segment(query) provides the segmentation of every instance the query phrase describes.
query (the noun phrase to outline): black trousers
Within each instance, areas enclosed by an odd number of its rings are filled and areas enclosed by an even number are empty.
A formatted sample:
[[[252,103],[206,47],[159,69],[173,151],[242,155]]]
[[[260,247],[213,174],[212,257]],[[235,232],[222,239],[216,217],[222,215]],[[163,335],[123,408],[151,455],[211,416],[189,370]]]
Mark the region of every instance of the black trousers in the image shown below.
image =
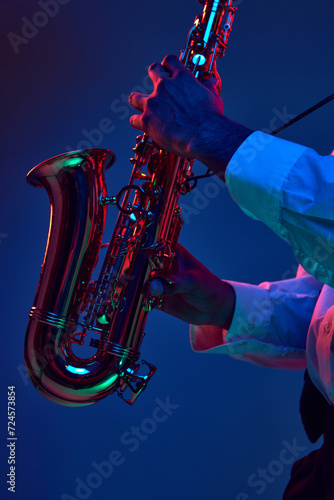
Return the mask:
[[[314,443],[323,435],[323,444],[320,449],[314,451],[307,456],[299,460],[292,466],[291,477],[283,496],[283,500],[334,500],[334,406],[329,404],[322,395],[315,387],[306,372],[305,377],[305,383],[300,402],[300,411],[305,430],[311,442]]]

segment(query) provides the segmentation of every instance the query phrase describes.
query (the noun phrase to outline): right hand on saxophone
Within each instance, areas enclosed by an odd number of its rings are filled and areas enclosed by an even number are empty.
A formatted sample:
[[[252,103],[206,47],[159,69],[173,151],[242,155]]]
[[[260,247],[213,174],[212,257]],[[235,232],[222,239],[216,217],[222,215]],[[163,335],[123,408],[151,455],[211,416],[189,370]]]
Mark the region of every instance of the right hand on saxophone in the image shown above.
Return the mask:
[[[241,125],[236,123],[224,116],[223,101],[219,95],[220,89],[220,79],[218,75],[208,80],[202,85],[175,55],[167,55],[161,64],[157,63],[152,64],[149,69],[149,75],[154,85],[153,93],[149,95],[134,92],[129,95],[129,103],[142,114],[131,116],[130,123],[134,128],[144,131],[161,147],[179,156],[187,158],[195,158],[203,163],[224,180],[224,174],[228,163],[234,153],[252,131]]]

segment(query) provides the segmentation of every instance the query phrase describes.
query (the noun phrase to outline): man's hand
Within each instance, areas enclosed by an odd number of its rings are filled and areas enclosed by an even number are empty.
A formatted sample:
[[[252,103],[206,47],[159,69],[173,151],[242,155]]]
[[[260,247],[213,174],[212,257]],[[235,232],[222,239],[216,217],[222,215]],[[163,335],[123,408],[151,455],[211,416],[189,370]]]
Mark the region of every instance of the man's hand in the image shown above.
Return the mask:
[[[129,97],[130,104],[143,114],[131,116],[130,121],[132,126],[146,132],[163,148],[183,157],[194,157],[194,143],[206,119],[206,115],[223,116],[223,102],[215,90],[216,81],[208,80],[207,86],[201,84],[185,67],[176,56],[167,56],[161,64],[157,63],[151,65],[148,71],[155,88],[151,96],[134,92]]]
[[[162,310],[188,323],[195,324],[213,325],[228,329],[232,320],[235,304],[235,294],[233,288],[228,284],[217,277],[212,273],[201,263],[196,259],[182,246],[178,245],[176,251],[176,258],[172,268],[172,274],[165,279],[154,279],[150,285],[150,294],[157,297],[163,297]]]
[[[129,96],[129,103],[142,114],[131,116],[130,121],[132,126],[147,133],[160,147],[185,158],[196,158],[205,164],[217,174],[223,177],[228,162],[238,147],[252,131],[226,118],[223,113],[223,102],[219,95],[220,85],[220,78],[210,78],[205,84],[201,84],[176,56],[170,55],[165,58],[161,64],[156,63],[150,66],[149,75],[154,85],[154,89],[151,95],[142,94],[135,92]]]

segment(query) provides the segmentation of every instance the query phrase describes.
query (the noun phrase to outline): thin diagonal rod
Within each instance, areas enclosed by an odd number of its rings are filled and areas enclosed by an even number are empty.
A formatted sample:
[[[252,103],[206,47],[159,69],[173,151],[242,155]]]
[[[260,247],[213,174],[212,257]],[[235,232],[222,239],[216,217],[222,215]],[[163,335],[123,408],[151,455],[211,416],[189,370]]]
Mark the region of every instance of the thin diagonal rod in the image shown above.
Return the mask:
[[[332,94],[326,98],[297,116],[281,126],[272,132],[271,133],[270,135],[275,135],[279,132],[298,121],[322,106],[334,99],[334,94]]]

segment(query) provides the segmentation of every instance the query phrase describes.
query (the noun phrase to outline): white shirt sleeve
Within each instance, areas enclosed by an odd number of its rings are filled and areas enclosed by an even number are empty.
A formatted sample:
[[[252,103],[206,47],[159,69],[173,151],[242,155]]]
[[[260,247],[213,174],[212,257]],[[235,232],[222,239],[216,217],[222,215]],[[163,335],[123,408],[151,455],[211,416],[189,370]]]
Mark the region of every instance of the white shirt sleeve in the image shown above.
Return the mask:
[[[334,156],[321,156],[311,149],[259,132],[254,132],[242,144],[231,159],[226,171],[226,184],[232,197],[246,214],[263,222],[283,239],[292,245],[295,256],[304,269],[323,283],[334,286]]]
[[[333,396],[330,382],[334,373],[334,362],[329,333],[334,332],[334,323],[326,317],[333,314],[334,261],[334,156],[322,157],[311,149],[276,138],[260,132],[254,132],[239,148],[230,161],[226,173],[226,183],[232,197],[246,214],[263,222],[283,239],[292,245],[295,256],[301,265],[295,279],[263,284],[257,286],[230,282],[236,293],[236,305],[232,323],[228,331],[212,326],[191,326],[191,345],[195,351],[225,353],[234,357],[266,366],[297,369],[309,367],[311,375],[323,393]]]
[[[264,366],[289,369],[301,369],[306,368],[306,339],[314,308],[323,285],[300,268],[296,278],[275,282],[266,282],[257,286],[227,281],[234,289],[236,293],[236,304],[232,322],[228,331],[214,326],[202,325],[191,325],[190,335],[192,348],[199,352],[211,352],[228,354],[233,357]]]

